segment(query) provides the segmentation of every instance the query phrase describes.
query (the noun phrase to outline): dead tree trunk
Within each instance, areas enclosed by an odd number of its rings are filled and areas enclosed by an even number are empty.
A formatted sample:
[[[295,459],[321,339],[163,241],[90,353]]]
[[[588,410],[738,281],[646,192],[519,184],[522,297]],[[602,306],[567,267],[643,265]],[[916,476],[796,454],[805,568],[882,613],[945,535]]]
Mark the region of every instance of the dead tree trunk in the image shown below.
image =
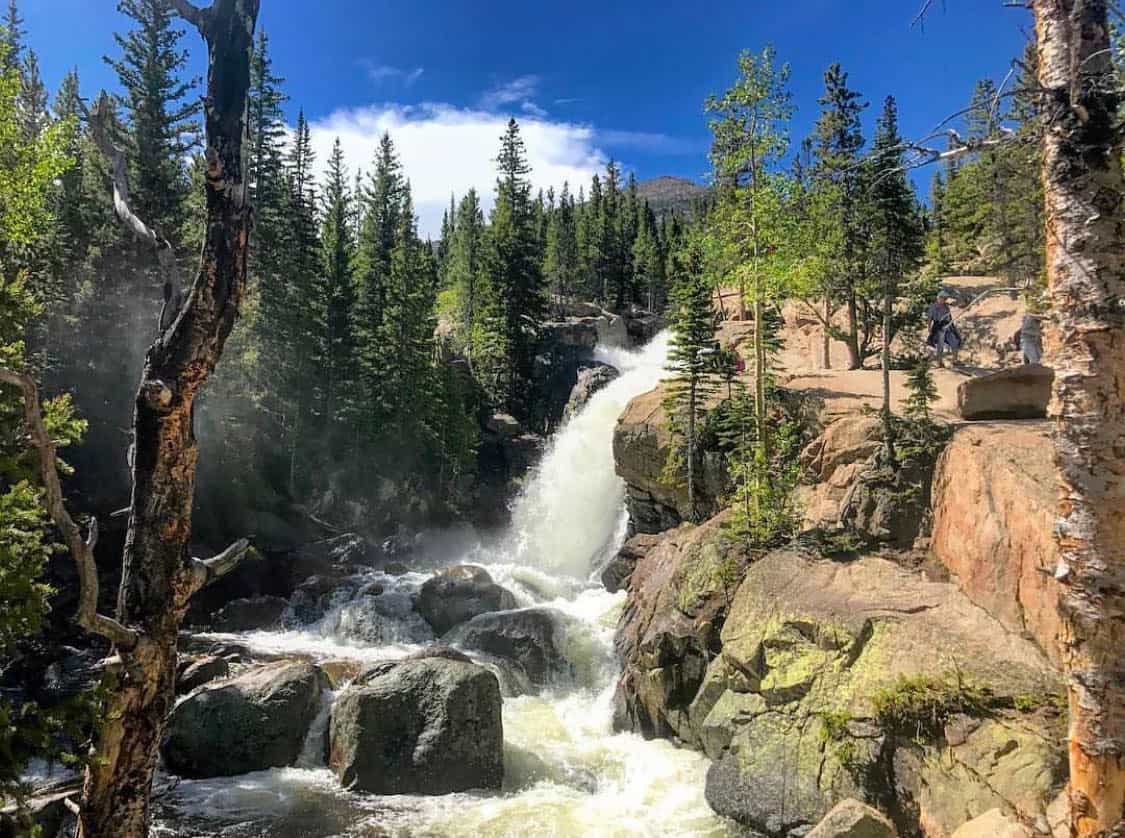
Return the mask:
[[[1062,639],[1069,693],[1071,834],[1080,838],[1125,834],[1125,476],[1125,233],[1118,97],[1112,71],[1106,0],[1034,0],[1040,85],[1043,90],[1046,123],[1043,144],[1043,178],[1046,198],[1048,279],[1057,328],[1050,354],[1056,370],[1055,393],[1059,413],[1055,436],[1057,466],[1061,483],[1059,522]]]
[[[209,65],[205,103],[207,216],[205,241],[199,270],[180,313],[149,349],[134,409],[133,487],[119,601],[119,620],[138,635],[131,648],[119,648],[125,664],[119,688],[111,695],[95,760],[87,771],[78,830],[81,838],[143,838],[148,835],[151,783],[167,715],[173,706],[177,635],[191,595],[225,564],[193,561],[188,552],[197,454],[192,422],[194,399],[213,370],[237,316],[245,281],[251,215],[246,196],[243,153],[252,40],[260,0],[216,0],[211,7],[200,10],[185,0],[167,0],[170,6],[198,29],[208,45]],[[222,556],[226,562],[246,548],[238,544]],[[115,182],[121,200],[127,203],[127,190]]]

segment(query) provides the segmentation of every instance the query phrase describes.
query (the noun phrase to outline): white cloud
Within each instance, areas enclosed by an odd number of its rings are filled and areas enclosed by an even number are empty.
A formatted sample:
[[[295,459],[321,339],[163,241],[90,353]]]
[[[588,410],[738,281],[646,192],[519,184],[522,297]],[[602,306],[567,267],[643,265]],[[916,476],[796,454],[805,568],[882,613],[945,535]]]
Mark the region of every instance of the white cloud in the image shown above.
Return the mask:
[[[491,111],[513,103],[527,103],[534,98],[538,90],[540,81],[539,77],[535,75],[525,75],[507,82],[497,85],[482,95],[479,101],[480,107],[484,110]]]
[[[333,141],[338,135],[351,172],[369,169],[381,134],[389,131],[411,184],[421,235],[438,236],[442,212],[448,206],[451,193],[462,197],[469,188],[476,188],[487,211],[492,204],[496,174],[494,161],[508,117],[479,109],[465,109],[446,104],[431,103],[414,106],[388,104],[338,111],[309,125],[318,161],[327,161]],[[574,193],[605,165],[608,157],[597,145],[597,133],[593,127],[532,116],[521,121],[521,133],[525,143],[535,189],[559,188],[568,180]]]
[[[405,69],[390,65],[379,65],[368,59],[360,59],[358,63],[364,68],[370,81],[377,84],[392,80],[398,80],[408,87],[414,84],[424,74],[424,68],[418,67],[411,69]]]
[[[531,101],[525,101],[520,105],[523,112],[535,117],[542,119],[548,117],[548,112],[544,109]]]

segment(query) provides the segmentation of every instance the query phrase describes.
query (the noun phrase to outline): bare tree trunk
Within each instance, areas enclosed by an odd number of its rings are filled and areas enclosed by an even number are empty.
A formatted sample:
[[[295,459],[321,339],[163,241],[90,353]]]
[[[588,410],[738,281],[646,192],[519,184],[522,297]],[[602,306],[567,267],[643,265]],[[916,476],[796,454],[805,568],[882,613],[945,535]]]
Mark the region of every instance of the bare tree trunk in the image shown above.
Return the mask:
[[[824,328],[822,349],[823,355],[823,369],[831,369],[831,341],[830,326],[833,314],[832,305],[831,300],[826,296],[824,300]]]
[[[857,303],[854,288],[848,288],[846,304],[847,322],[847,330],[845,342],[848,351],[849,361],[848,370],[860,369],[864,363],[860,348]]]
[[[181,312],[150,347],[135,404],[133,486],[119,603],[119,620],[140,633],[133,649],[123,651],[124,671],[119,688],[111,696],[95,760],[87,770],[78,833],[83,838],[144,838],[149,832],[151,783],[167,715],[173,706],[177,635],[190,597],[206,580],[206,571],[188,553],[197,454],[193,428],[193,400],[213,370],[237,316],[244,285],[251,217],[242,170],[251,50],[259,0],[216,0],[210,8],[200,10],[184,0],[168,0],[169,5],[200,30],[208,45],[209,65],[205,103],[207,219],[200,269]]]
[[[1089,838],[1125,834],[1125,464],[1125,227],[1117,89],[1113,81],[1106,0],[1034,0],[1039,74],[1047,120],[1043,143],[1043,177],[1046,201],[1047,270],[1057,329],[1052,349],[1058,417],[1055,436],[1056,457],[1061,487],[1058,529],[1060,562],[1056,575],[1063,584],[1060,607],[1070,710],[1070,789],[1072,837]]]
[[[895,445],[895,432],[892,409],[890,379],[892,324],[894,290],[888,267],[888,274],[885,280],[884,291],[882,338],[882,372],[883,404],[882,417],[885,451],[888,463],[894,466],[897,461]]]
[[[697,381],[698,373],[693,369],[692,376],[689,386],[687,438],[687,482],[689,514],[691,523],[698,523],[695,498],[695,468],[696,446],[695,441],[696,425]]]

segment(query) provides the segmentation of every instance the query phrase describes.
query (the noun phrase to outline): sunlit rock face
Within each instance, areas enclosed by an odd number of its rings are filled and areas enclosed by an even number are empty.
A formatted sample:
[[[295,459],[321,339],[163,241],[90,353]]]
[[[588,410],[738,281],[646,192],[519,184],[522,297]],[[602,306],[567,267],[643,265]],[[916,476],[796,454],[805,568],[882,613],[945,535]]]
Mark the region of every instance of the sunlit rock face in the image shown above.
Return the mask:
[[[950,572],[969,598],[999,620],[1009,631],[1026,633],[1057,663],[1061,661],[1058,640],[1060,628],[1057,604],[1060,587],[1054,576],[1058,558],[1053,532],[1057,511],[1057,478],[1053,463],[1054,451],[1048,422],[1005,422],[959,428],[937,464],[933,489],[933,554]]]

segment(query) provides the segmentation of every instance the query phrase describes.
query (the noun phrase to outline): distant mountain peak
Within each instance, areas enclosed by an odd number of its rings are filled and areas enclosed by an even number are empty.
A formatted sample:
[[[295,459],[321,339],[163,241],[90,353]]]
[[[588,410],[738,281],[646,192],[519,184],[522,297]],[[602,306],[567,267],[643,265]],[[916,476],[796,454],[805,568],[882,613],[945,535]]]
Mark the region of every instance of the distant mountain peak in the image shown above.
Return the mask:
[[[639,196],[648,203],[657,216],[675,212],[690,216],[698,202],[709,196],[710,190],[690,179],[677,176],[664,175],[638,182],[637,186]]]

